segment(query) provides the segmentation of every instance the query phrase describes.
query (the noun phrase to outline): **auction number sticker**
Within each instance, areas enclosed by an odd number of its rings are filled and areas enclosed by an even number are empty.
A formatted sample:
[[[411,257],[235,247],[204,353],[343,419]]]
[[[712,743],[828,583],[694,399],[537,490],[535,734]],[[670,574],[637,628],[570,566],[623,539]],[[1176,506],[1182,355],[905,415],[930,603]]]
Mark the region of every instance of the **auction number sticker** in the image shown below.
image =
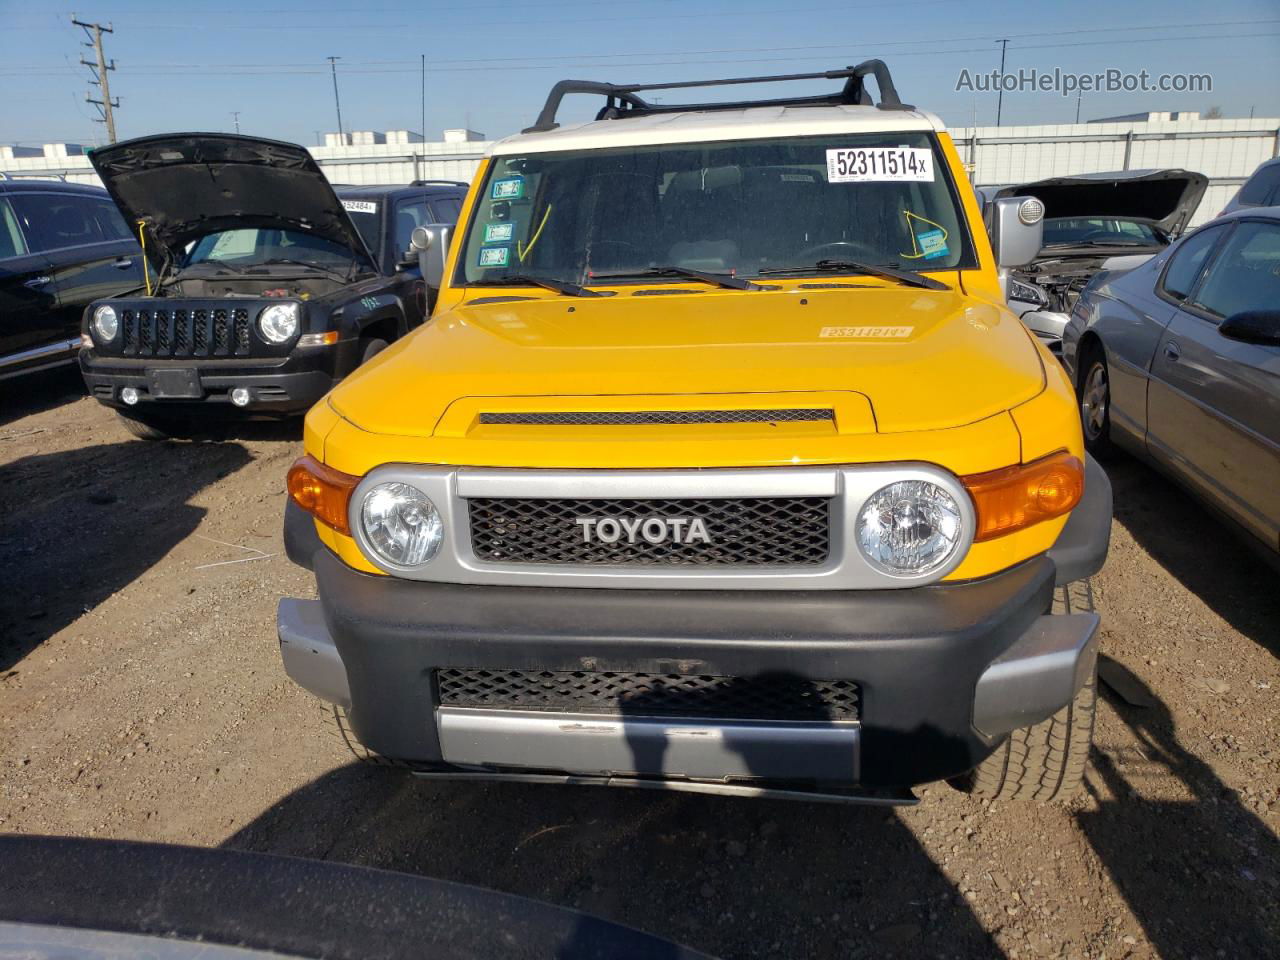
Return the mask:
[[[491,198],[495,200],[509,200],[523,198],[525,186],[524,177],[514,176],[493,181],[491,191]]]
[[[374,214],[378,211],[376,202],[355,200],[342,200],[342,207],[348,212]]]
[[[484,228],[484,244],[511,242],[514,238],[514,223],[508,221],[499,223],[487,223]]]
[[[508,265],[510,247],[482,247],[479,252],[478,267],[503,267]]]
[[[826,153],[828,182],[835,183],[901,181],[912,182],[933,182],[934,178],[932,150],[926,148],[888,147],[827,149]]]

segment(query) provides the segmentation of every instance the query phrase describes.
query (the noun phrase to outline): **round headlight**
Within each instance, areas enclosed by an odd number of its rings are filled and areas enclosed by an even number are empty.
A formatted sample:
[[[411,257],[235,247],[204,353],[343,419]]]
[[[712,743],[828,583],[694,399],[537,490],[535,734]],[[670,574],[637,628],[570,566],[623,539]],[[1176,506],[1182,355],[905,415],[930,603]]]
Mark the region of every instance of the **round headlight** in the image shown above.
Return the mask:
[[[437,554],[443,539],[443,522],[437,509],[428,497],[411,485],[397,482],[389,482],[376,485],[364,496],[360,517],[365,540],[382,560],[397,566],[414,566],[428,562]]]
[[[297,303],[281,303],[268,306],[261,313],[258,319],[259,330],[265,341],[274,344],[284,344],[297,333],[299,324],[299,312]]]
[[[94,311],[92,321],[93,332],[101,343],[113,340],[116,336],[119,328],[118,318],[115,309],[109,305],[101,305]]]
[[[860,551],[873,567],[884,573],[898,577],[920,577],[937,570],[953,556],[963,537],[964,522],[960,507],[950,493],[940,486],[925,480],[903,480],[881,488],[866,501],[857,518],[856,537]]]

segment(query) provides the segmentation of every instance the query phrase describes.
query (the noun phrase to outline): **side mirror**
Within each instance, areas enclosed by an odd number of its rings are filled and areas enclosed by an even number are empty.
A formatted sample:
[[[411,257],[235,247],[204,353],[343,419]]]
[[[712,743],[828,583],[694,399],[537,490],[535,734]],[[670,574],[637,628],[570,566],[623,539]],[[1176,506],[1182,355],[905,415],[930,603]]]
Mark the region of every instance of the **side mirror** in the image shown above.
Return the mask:
[[[1274,346],[1280,346],[1280,310],[1260,310],[1237,313],[1231,316],[1218,326],[1219,333],[1224,337],[1245,343]]]
[[[997,267],[1006,269],[1024,266],[1036,258],[1043,245],[1044,205],[1035,197],[1009,197],[996,200],[991,206],[989,228]]]
[[[449,224],[431,224],[417,227],[412,232],[410,242],[410,250],[416,253],[418,263],[424,280],[429,288],[438,289],[442,286],[446,258],[452,235],[453,226]]]

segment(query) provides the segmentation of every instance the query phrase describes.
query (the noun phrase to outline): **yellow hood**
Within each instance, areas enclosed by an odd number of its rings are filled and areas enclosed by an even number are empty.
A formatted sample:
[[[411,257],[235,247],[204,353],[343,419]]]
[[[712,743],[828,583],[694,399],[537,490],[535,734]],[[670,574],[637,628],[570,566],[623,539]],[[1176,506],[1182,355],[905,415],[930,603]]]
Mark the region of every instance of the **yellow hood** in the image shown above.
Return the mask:
[[[353,374],[329,395],[334,411],[366,432],[399,436],[466,435],[455,424],[487,410],[560,410],[689,408],[689,399],[737,396],[731,407],[747,406],[754,395],[787,393],[849,397],[850,403],[827,403],[836,410],[840,433],[930,431],[972,423],[1014,407],[1042,391],[1045,374],[1038,354],[1018,320],[1006,310],[962,295],[859,281],[856,289],[789,289],[753,292],[689,289],[679,293],[636,295],[647,288],[630,287],[609,298],[544,297],[484,303],[466,302],[442,314]],[[668,405],[663,397],[683,397],[685,402]],[[506,292],[494,287],[482,293],[500,297]]]

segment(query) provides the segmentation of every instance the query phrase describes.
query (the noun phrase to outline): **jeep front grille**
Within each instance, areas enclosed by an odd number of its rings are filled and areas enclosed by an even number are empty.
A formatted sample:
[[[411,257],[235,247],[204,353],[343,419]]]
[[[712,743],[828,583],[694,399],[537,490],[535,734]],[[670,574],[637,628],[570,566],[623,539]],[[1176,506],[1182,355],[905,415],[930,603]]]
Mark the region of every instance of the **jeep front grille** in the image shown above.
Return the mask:
[[[436,670],[440,706],[450,707],[616,715],[690,717],[782,721],[857,720],[859,716],[859,685],[852,680],[811,680],[788,674],[767,674],[755,677],[692,676],[674,674],[584,671],[497,670],[448,668]]]
[[[477,498],[468,499],[472,546],[476,559],[490,563],[647,565],[812,566],[826,562],[830,552],[831,498],[815,496],[711,499],[585,499]],[[679,534],[667,536],[655,543],[640,535],[623,534],[612,542],[589,536],[580,519],[627,521],[634,530],[637,519],[684,520],[678,529],[688,531],[693,520],[701,520],[707,536],[676,543]]]
[[[749,409],[729,410],[564,412],[480,413],[481,424],[583,426],[665,425],[793,422],[830,422],[834,416],[832,409],[804,408],[800,409]]]
[[[164,308],[144,309],[126,308],[120,311],[120,353],[127,357],[241,357],[250,355],[252,349],[250,311],[242,307],[212,307],[208,308]]]

